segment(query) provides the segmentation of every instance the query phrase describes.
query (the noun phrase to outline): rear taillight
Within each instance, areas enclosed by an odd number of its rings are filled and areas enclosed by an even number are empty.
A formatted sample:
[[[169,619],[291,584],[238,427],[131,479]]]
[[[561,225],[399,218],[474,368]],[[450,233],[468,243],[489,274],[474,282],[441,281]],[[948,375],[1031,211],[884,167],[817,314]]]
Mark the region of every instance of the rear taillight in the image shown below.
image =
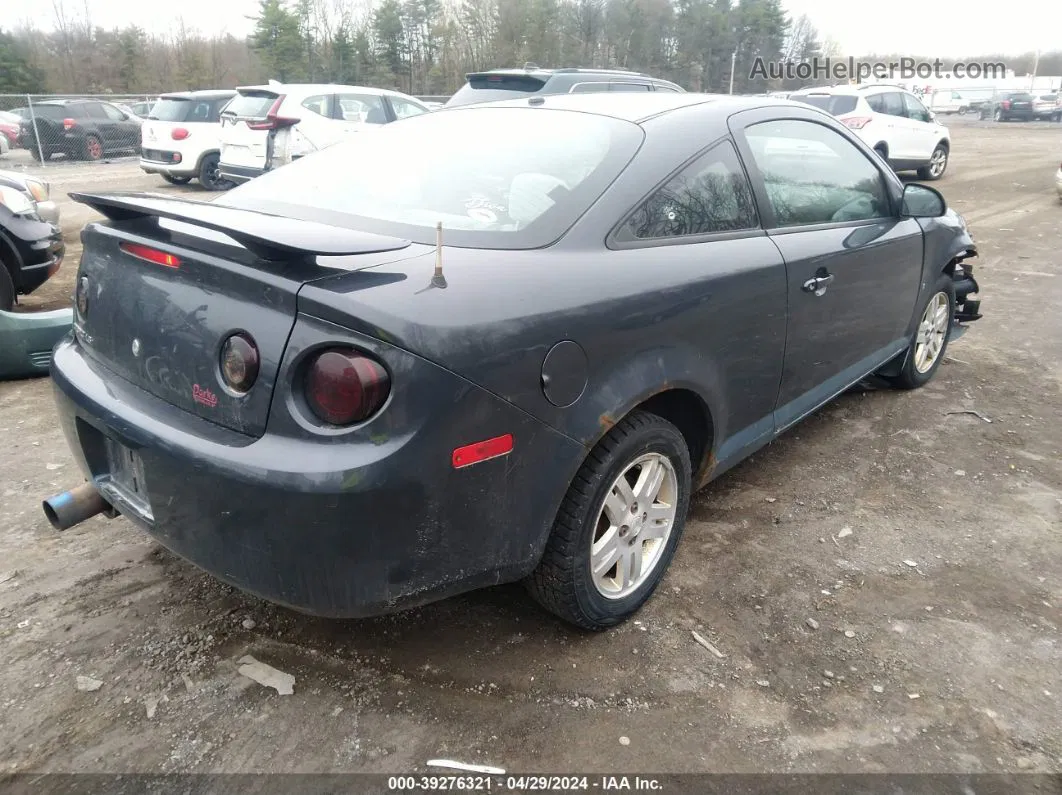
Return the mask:
[[[277,130],[291,127],[299,123],[300,119],[288,117],[282,117],[278,115],[285,96],[280,94],[275,100],[268,111],[264,120],[247,121],[248,128],[252,130]]]
[[[83,317],[87,314],[89,298],[89,282],[87,277],[83,276],[78,279],[75,294],[75,300],[78,313]]]
[[[178,127],[171,130],[171,138],[174,140],[183,140],[187,139],[190,135],[190,131],[185,128]]]
[[[65,130],[70,130],[78,125],[75,119],[69,118],[65,118],[63,121],[63,126]]]
[[[223,382],[234,392],[242,394],[247,392],[255,382],[259,371],[259,357],[258,350],[252,338],[244,333],[237,333],[226,340],[221,349],[219,364]]]
[[[1009,100],[1005,100],[1001,103],[1003,109],[1009,109],[1011,105],[1011,101]]]
[[[137,258],[150,262],[172,268],[179,268],[181,263],[179,258],[169,253],[139,244],[124,242],[120,244],[120,249],[126,253]]]
[[[840,119],[848,128],[858,130],[864,127],[873,120],[872,117],[867,117],[849,116]]]
[[[378,411],[386,401],[390,388],[390,377],[382,365],[356,350],[333,348],[318,354],[310,363],[305,376],[305,397],[313,413],[321,420],[331,425],[344,426],[363,421]]]

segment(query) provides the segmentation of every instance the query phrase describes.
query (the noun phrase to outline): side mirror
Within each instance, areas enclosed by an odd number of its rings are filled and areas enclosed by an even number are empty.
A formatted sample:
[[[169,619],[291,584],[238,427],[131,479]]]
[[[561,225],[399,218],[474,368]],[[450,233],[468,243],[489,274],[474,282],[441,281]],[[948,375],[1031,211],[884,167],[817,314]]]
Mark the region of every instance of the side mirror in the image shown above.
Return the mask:
[[[904,186],[901,209],[901,216],[911,218],[931,218],[943,216],[947,210],[946,200],[937,190],[921,184],[910,183]]]
[[[936,116],[935,112],[931,111],[927,111],[928,121],[934,121],[936,117]]]

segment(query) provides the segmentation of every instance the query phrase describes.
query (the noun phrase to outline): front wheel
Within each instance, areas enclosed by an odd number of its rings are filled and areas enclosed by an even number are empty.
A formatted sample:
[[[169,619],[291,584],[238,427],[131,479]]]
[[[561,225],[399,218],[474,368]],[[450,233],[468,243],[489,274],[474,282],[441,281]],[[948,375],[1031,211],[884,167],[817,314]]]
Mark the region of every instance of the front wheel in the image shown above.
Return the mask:
[[[670,563],[684,528],[691,490],[691,463],[686,442],[675,426],[656,415],[635,410],[614,427],[589,454],[574,479],[562,503],[540,564],[525,583],[529,591],[542,606],[574,625],[591,630],[602,630],[623,622],[640,609],[660,583]]]
[[[934,150],[927,165],[919,169],[917,173],[919,178],[926,181],[934,181],[940,179],[943,175],[947,167],[949,154],[948,149],[942,145],[938,145]]]
[[[923,386],[933,378],[945,355],[955,312],[954,282],[949,274],[941,274],[924,306],[902,368],[898,375],[889,379],[893,386],[903,389],[915,389]]]
[[[182,176],[176,176],[168,174],[161,174],[164,180],[175,185],[184,185],[189,183],[192,177]]]

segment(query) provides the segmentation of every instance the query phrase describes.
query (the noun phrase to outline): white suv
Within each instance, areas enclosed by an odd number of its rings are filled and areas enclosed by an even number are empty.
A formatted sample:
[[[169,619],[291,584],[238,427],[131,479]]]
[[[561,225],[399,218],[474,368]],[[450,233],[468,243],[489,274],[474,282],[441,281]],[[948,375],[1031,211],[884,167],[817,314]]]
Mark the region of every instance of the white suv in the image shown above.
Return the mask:
[[[946,170],[950,154],[950,137],[948,129],[935,121],[934,115],[914,94],[892,85],[859,85],[807,89],[790,94],[790,99],[813,105],[834,115],[880,155],[896,171],[916,170],[921,180],[939,180]]]
[[[219,113],[237,93],[232,89],[169,93],[161,95],[152,107],[142,125],[141,169],[146,172],[159,174],[166,180],[174,184],[185,184],[195,177],[206,190],[221,190],[233,186],[221,179],[219,174],[220,132]]]
[[[267,86],[239,87],[235,97],[221,113],[221,149],[220,168],[222,177],[233,182],[241,183],[307,154],[329,147],[359,132],[403,118],[429,112],[430,108],[415,98],[397,92],[373,88],[340,85],[284,84],[272,81]]]

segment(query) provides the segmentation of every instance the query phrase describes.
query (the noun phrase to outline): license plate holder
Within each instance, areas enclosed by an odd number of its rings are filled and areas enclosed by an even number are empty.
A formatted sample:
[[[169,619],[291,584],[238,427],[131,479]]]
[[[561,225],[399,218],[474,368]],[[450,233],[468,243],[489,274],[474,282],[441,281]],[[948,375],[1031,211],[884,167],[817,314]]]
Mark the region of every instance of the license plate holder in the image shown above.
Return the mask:
[[[137,452],[106,436],[105,443],[108,466],[108,474],[101,478],[100,487],[102,491],[113,491],[122,500],[127,503],[145,518],[149,520],[153,519],[146,483],[146,476],[143,461]]]

